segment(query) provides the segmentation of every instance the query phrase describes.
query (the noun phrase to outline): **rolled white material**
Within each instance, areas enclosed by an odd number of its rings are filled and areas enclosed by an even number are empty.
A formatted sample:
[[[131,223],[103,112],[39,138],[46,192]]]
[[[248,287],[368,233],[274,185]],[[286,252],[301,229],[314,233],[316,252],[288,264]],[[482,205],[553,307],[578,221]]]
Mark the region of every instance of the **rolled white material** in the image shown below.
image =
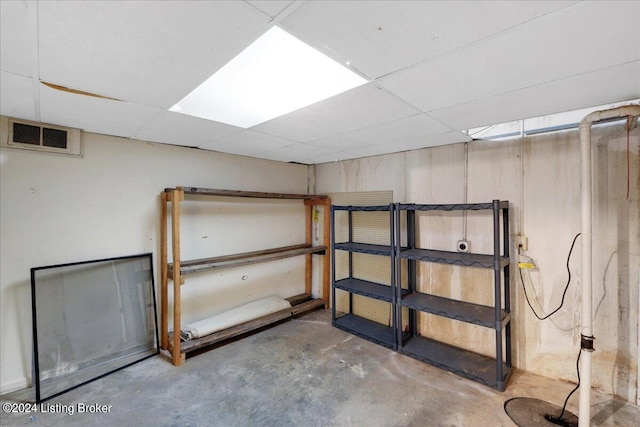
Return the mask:
[[[202,337],[221,330],[282,310],[290,308],[291,304],[287,301],[277,296],[271,296],[234,308],[214,316],[183,326],[180,332],[183,340],[188,340]]]

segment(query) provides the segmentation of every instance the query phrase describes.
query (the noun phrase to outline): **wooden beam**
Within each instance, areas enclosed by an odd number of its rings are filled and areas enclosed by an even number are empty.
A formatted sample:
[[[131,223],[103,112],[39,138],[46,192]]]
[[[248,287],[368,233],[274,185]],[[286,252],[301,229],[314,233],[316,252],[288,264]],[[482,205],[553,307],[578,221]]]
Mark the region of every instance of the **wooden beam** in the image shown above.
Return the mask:
[[[300,294],[284,299],[286,300],[293,306],[300,304],[309,300],[312,298],[311,294]]]
[[[180,263],[182,268],[211,263],[221,263],[230,261],[241,260],[247,258],[272,254],[276,254],[281,252],[294,251],[300,249],[310,248],[310,245],[304,244],[300,244],[296,245],[292,245],[283,247],[265,249],[254,251],[233,254],[213,257],[189,260],[184,260]]]
[[[313,247],[304,244],[244,253],[232,255],[185,261],[181,263],[181,275],[186,275],[216,269],[222,269],[254,264],[293,257],[313,253],[325,253],[327,248],[320,246]],[[169,264],[169,276],[175,271],[175,265]]]
[[[161,212],[160,235],[160,246],[161,282],[161,333],[160,346],[162,350],[167,350],[168,346],[168,276],[167,253],[167,192],[161,192]]]
[[[194,194],[215,196],[236,197],[256,198],[279,199],[302,199],[306,200],[313,199],[321,199],[327,197],[320,195],[301,194],[266,192],[246,191],[232,190],[214,189],[194,187],[177,187],[178,189],[182,189],[184,193],[182,194]],[[165,191],[169,191],[172,189],[165,189]]]
[[[331,202],[328,196],[321,195],[317,195],[310,199],[304,200],[304,204],[314,206],[312,205],[326,206],[330,206]]]
[[[306,236],[305,241],[306,245],[312,246],[313,240],[312,242],[313,233],[312,235],[313,223],[313,207],[306,204],[305,208]],[[312,254],[308,252],[305,256],[305,293],[310,294],[312,293],[312,274],[313,270],[312,265]]]
[[[321,308],[323,308],[325,304],[323,299],[315,299],[293,306],[291,309],[291,313],[293,317],[296,317],[309,312]]]
[[[183,364],[185,359],[181,353],[180,340],[181,318],[181,285],[180,260],[180,201],[183,200],[182,190],[177,189],[172,192],[172,251],[174,271],[173,272],[173,288],[174,292],[173,307],[173,340],[172,357],[174,365],[178,366]]]
[[[168,279],[172,281],[177,282],[177,279],[174,280],[173,272],[172,270],[168,270],[167,275]],[[181,274],[180,279],[179,277],[180,285],[184,285],[185,283],[185,277]],[[171,267],[172,265],[173,264],[168,264],[168,267]]]
[[[329,249],[331,246],[330,230],[331,226],[331,208],[330,210],[331,200],[327,198],[327,203],[323,208],[323,244],[327,249],[326,253],[323,259],[323,264],[322,287],[323,291],[322,296],[325,302],[325,309],[329,308],[330,304],[330,265],[331,259],[330,255],[331,251]]]

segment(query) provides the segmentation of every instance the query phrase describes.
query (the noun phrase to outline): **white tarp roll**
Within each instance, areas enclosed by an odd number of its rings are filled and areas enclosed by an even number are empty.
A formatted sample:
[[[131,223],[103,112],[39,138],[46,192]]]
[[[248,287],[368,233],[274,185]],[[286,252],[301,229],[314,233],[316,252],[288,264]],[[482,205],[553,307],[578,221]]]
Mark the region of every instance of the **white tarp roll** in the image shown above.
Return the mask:
[[[271,296],[237,307],[211,317],[183,326],[180,332],[183,340],[188,340],[202,337],[251,320],[292,307],[289,302],[277,296]]]

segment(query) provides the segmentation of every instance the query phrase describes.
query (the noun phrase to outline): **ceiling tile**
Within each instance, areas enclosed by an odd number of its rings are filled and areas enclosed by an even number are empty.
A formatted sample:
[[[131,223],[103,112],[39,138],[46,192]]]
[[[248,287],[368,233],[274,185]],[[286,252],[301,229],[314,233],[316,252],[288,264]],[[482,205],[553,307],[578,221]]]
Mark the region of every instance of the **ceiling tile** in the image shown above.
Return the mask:
[[[35,121],[39,120],[34,107],[33,84],[31,78],[26,77],[4,71],[0,71],[0,115]]]
[[[472,140],[467,135],[457,131],[436,135],[432,135],[403,141],[399,141],[392,144],[382,144],[351,150],[344,150],[359,157],[363,157],[384,154],[413,150],[450,144],[463,142]]]
[[[240,155],[250,155],[291,145],[293,141],[251,130],[243,130],[240,132],[231,134],[224,137],[218,138],[200,145],[200,148],[210,150]]]
[[[155,117],[132,135],[134,139],[194,147],[200,146],[214,139],[243,131],[243,129],[214,121],[206,120],[174,112],[166,111]]]
[[[338,162],[344,160],[350,159],[351,154],[339,151],[332,151],[325,154],[319,154],[315,155],[303,163],[308,164],[318,164],[323,163]]]
[[[20,74],[26,76],[32,76],[32,59],[35,53],[35,38],[37,33],[36,26],[36,5],[32,2],[2,1],[0,4],[0,52],[2,52],[0,63],[0,70]]]
[[[163,108],[172,106],[259,36],[265,29],[270,18],[244,2],[157,1],[151,2],[84,2],[56,2],[38,2],[40,29],[40,76],[42,80],[76,89],[120,99]]]
[[[316,140],[310,141],[309,144],[326,148],[347,151],[352,149],[384,144],[392,144],[430,135],[441,134],[453,130],[425,114],[419,114],[414,116],[398,119],[398,120],[359,130]]]
[[[326,159],[320,159],[315,163],[313,164],[326,163],[339,162],[339,161],[356,159],[364,157],[368,157],[367,156],[345,152],[336,152],[335,154],[335,158],[331,157],[330,157]]]
[[[412,68],[399,72],[380,80],[381,85],[424,111],[430,111],[548,82],[640,59],[640,34],[638,30],[638,20],[640,16],[640,2],[585,2],[551,14],[467,47]],[[623,48],[612,49],[611,40],[634,40]]]
[[[291,4],[294,2],[291,0],[261,0],[257,1],[248,1],[246,2],[255,7],[269,16],[273,18],[277,16]]]
[[[566,79],[503,94],[431,112],[431,115],[457,129],[466,129],[526,118],[583,108],[640,97],[640,60],[632,63],[597,71]]]
[[[334,154],[331,150],[327,150],[323,148],[313,146],[302,143],[296,143],[291,145],[275,149],[257,153],[257,157],[285,162],[296,162],[306,164],[316,163],[316,159],[323,158],[321,159],[333,158]]]
[[[134,134],[141,124],[147,122],[163,111],[153,107],[130,103],[104,99],[88,96],[69,93],[40,85],[41,118],[43,122],[76,128],[91,132],[124,137],[129,137]]]
[[[36,2],[0,1],[0,114],[84,129],[88,131],[300,163],[318,163],[459,142],[467,136],[449,130],[469,128],[640,97],[640,2],[544,2],[287,1],[117,2]],[[383,78],[247,130],[165,111],[237,54],[280,18],[283,27],[318,49],[368,75]],[[39,85],[36,96],[30,76],[36,69],[43,81],[128,101],[122,102],[69,94]],[[39,55],[33,50],[39,42]]]
[[[422,1],[321,1],[304,3],[280,23],[295,35],[331,55],[343,63],[347,62],[370,78],[375,78],[417,63],[543,15],[565,7],[573,2],[557,2],[523,1],[515,2],[493,1],[426,2]]]
[[[297,141],[306,142],[395,120],[404,117],[416,115],[419,111],[394,96],[379,88],[372,82],[335,96],[302,109],[253,127],[253,129]]]

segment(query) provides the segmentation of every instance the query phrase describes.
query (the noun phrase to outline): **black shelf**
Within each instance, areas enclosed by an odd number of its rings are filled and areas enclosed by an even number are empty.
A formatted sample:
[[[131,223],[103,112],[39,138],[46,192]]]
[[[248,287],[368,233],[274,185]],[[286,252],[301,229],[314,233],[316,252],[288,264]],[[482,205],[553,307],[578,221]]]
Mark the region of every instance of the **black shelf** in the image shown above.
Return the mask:
[[[397,330],[398,350],[415,358],[503,391],[511,369],[511,326],[509,280],[509,201],[494,200],[489,203],[435,205],[405,204],[396,204],[395,235],[400,236],[402,231],[400,227],[402,211],[406,216],[407,248],[399,247],[399,237],[396,244],[397,276],[396,281],[400,281],[399,260],[406,258],[409,295],[396,294],[396,305],[408,308],[408,328],[411,338],[405,340],[405,331]],[[492,222],[493,249],[490,254],[468,253],[418,248],[417,211],[465,211],[470,210],[490,210]],[[417,266],[420,261],[489,269],[493,271],[493,281],[484,285],[493,290],[493,307],[418,292],[418,271]],[[494,345],[496,358],[487,357],[431,339],[419,336],[418,311],[489,328],[495,331]],[[404,324],[401,312],[398,308],[396,325]],[[467,286],[478,286],[478,283],[462,283]],[[419,230],[423,234],[429,231]]]
[[[391,302],[394,290],[391,286],[379,284],[374,282],[353,278],[347,278],[345,279],[339,280],[334,283],[335,288],[343,290],[352,293],[389,302]],[[403,294],[410,292],[406,289],[402,289]]]
[[[349,293],[349,313],[337,318],[334,306],[332,318],[334,326],[417,359],[502,391],[511,372],[511,323],[509,288],[509,205],[507,201],[494,200],[489,203],[434,205],[400,204],[385,206],[361,207],[348,206],[332,207],[332,221],[335,221],[335,210],[348,211],[349,235],[347,242],[335,242],[335,223],[332,222],[332,256],[338,250],[348,251],[349,279],[336,280],[334,263],[332,277],[334,302],[336,288]],[[418,248],[417,211],[465,211],[469,210],[488,210],[492,216],[493,249],[491,254],[468,253]],[[487,306],[418,292],[418,261],[489,269],[493,271],[493,283],[486,283],[493,290],[494,306]],[[421,336],[418,323],[418,312],[423,312],[492,329],[495,333],[495,358],[480,355],[471,351]],[[390,245],[377,245],[353,242],[353,211],[388,211],[390,215]],[[352,256],[353,252],[389,256],[391,263],[391,286],[353,278],[353,261]],[[382,325],[353,314],[353,293],[391,303],[392,326]],[[401,214],[404,210],[406,217],[406,247],[401,247],[402,223]],[[407,289],[400,287],[404,277],[400,270],[405,264],[407,269]],[[403,308],[407,308],[408,318],[403,320]],[[402,329],[403,324],[408,324],[407,330]],[[476,287],[478,283],[466,283]]]
[[[422,336],[413,336],[400,348],[402,353],[437,367],[454,373],[463,377],[468,378],[504,392],[507,380],[511,373],[511,368],[502,362],[502,375],[498,375],[497,368],[498,364],[494,358],[481,355]]]
[[[487,203],[461,204],[402,204],[400,203],[396,205],[399,210],[428,211],[444,211],[467,210],[492,210],[494,206],[492,201]],[[498,201],[498,209],[508,209],[508,201]]]
[[[336,264],[332,262],[332,289],[333,301],[336,301],[336,290],[347,291],[348,307],[347,313],[337,318],[335,303],[332,307],[332,324],[337,327],[363,338],[395,350],[397,346],[396,335],[396,298],[397,292],[405,293],[409,290],[396,291],[395,257],[396,247],[394,239],[394,226],[395,212],[393,204],[381,206],[331,206],[331,218],[332,256],[335,261],[335,250],[348,251],[348,278],[336,280]],[[379,212],[388,214],[390,235],[388,244],[384,245],[354,242],[354,216],[354,212]],[[354,278],[358,273],[354,274],[354,260],[353,253],[360,253],[387,257],[390,267],[389,285]],[[358,316],[354,314],[354,294],[385,302],[391,306],[391,326],[385,326]],[[344,242],[336,242],[335,235],[335,211],[346,211],[348,230],[348,240]]]
[[[388,256],[392,255],[393,249],[388,245],[379,245],[360,243],[355,243],[343,242],[341,243],[335,243],[334,246],[336,250],[343,250],[352,252]]]
[[[389,205],[366,206],[351,206],[353,205],[345,206],[339,206],[335,205],[333,210],[342,211],[353,211],[351,212],[358,211],[390,211]]]
[[[345,331],[389,348],[395,348],[395,331],[393,327],[386,326],[353,314],[347,314],[335,318],[332,325]]]
[[[489,268],[494,268],[494,259],[493,255],[445,251],[415,248],[413,249],[401,249],[399,256],[400,258],[423,261],[449,264],[474,267]],[[504,256],[499,257],[500,268],[509,265],[509,258]]]
[[[494,307],[487,306],[451,299],[429,294],[415,292],[405,296],[400,303],[402,306],[448,318],[478,325],[494,329],[496,328],[495,309]],[[502,310],[499,322],[501,324],[510,319],[510,314]]]

